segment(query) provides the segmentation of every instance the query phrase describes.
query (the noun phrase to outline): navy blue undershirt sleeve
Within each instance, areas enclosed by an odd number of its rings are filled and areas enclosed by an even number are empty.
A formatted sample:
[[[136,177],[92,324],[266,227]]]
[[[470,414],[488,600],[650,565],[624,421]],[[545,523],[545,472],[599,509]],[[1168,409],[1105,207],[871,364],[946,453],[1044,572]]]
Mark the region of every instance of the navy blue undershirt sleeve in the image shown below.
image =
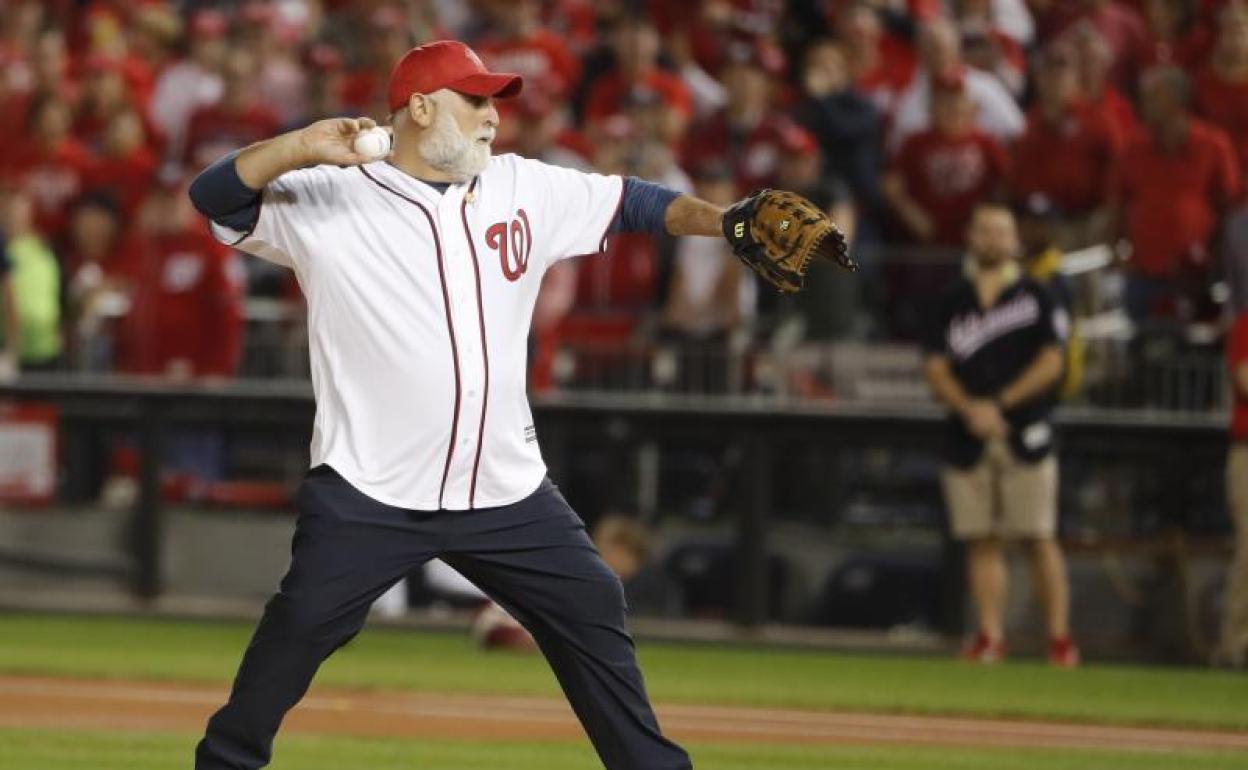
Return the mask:
[[[236,150],[223,156],[199,173],[189,187],[188,194],[196,209],[206,217],[219,224],[239,232],[251,233],[258,221],[261,205],[261,192],[246,185],[238,175],[235,160],[241,150]]]
[[[645,181],[634,176],[625,177],[620,210],[608,229],[608,233],[635,232],[648,232],[661,235],[666,234],[665,215],[668,205],[682,194],[658,184]]]

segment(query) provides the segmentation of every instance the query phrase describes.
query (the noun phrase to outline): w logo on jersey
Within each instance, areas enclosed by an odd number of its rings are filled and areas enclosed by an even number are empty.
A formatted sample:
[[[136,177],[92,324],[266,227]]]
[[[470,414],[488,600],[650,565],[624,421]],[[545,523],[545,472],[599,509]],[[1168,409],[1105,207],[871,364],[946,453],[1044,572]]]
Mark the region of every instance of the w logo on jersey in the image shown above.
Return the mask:
[[[518,209],[516,218],[508,222],[500,222],[490,226],[486,232],[486,243],[488,247],[498,252],[503,275],[509,281],[515,282],[526,272],[532,246],[532,231],[526,212],[522,209]]]

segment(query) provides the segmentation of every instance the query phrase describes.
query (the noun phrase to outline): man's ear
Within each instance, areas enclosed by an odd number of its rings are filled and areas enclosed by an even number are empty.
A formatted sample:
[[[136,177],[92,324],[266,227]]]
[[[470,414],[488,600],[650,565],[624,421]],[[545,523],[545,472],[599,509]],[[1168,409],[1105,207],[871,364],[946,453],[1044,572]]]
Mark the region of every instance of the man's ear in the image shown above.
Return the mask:
[[[408,114],[414,124],[421,128],[428,128],[433,122],[433,112],[435,104],[428,94],[413,93],[409,98],[408,105]]]

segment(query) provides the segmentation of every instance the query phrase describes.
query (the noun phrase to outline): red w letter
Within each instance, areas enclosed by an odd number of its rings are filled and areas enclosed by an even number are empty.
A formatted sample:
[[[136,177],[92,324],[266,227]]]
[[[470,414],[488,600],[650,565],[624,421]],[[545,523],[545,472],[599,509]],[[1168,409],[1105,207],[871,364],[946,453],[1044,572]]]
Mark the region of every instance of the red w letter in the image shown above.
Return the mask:
[[[515,282],[526,272],[532,245],[532,233],[527,214],[522,208],[517,211],[518,219],[512,219],[510,223],[500,222],[489,227],[486,233],[486,243],[488,247],[499,252],[502,273],[507,280]]]

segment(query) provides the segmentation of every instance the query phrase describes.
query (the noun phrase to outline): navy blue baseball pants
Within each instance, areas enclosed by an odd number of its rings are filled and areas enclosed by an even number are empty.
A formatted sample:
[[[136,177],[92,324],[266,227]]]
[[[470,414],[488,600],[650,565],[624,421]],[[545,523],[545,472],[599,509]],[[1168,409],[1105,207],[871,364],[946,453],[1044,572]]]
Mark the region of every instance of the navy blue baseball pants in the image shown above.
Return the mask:
[[[302,698],[322,661],[360,632],[373,601],[406,574],[433,557],[441,557],[500,604],[531,631],[607,770],[686,770],[692,766],[686,752],[661,734],[635,658],[634,643],[625,628],[625,603],[621,582],[602,560],[580,520],[549,479],[527,498],[511,505],[467,511],[415,511],[384,505],[356,490],[326,465],[309,471],[297,494],[298,519],[293,540],[291,564],[246,650],[227,704],[212,716],[195,756],[195,770],[254,770],[270,763],[273,740],[287,711]]]

